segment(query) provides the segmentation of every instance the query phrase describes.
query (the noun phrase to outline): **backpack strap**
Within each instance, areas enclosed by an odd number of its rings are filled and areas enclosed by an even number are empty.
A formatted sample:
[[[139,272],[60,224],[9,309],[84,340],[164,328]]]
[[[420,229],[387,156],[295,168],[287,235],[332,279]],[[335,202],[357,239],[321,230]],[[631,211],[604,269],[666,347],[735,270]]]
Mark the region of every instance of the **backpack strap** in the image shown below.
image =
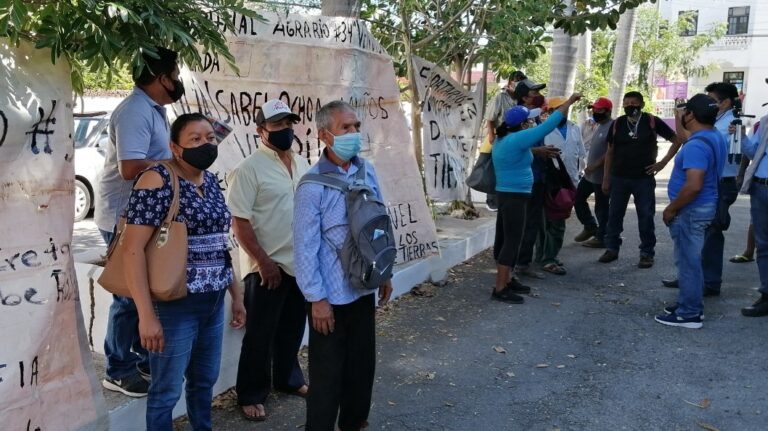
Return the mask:
[[[305,173],[300,180],[297,188],[306,183],[311,183],[318,184],[338,190],[345,194],[348,190],[349,186],[348,182],[330,175],[311,173]]]
[[[652,132],[654,141],[658,141],[658,136],[656,128],[656,119],[657,117],[653,114],[649,114],[649,122],[650,128]]]

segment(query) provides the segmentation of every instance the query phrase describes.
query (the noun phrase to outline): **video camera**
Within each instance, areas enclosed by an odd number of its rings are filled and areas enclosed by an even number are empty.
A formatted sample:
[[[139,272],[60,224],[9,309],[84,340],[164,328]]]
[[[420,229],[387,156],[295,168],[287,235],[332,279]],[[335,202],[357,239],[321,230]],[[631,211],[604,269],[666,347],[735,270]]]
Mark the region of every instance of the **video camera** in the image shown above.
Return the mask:
[[[731,163],[741,163],[742,151],[741,149],[743,129],[742,117],[751,118],[755,118],[755,116],[742,113],[742,104],[740,99],[737,98],[732,101],[733,106],[732,111],[734,118],[730,123],[736,127],[735,133],[730,135],[728,162]]]

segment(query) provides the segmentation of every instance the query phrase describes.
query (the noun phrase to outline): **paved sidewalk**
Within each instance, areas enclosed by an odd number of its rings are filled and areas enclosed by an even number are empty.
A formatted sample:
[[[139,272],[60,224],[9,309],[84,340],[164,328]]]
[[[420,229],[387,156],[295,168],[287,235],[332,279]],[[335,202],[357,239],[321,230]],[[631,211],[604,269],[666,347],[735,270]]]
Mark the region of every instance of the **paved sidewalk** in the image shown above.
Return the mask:
[[[595,262],[601,251],[583,248],[570,240],[580,229],[575,219],[570,219],[561,258],[570,272],[565,276],[548,275],[545,280],[525,280],[535,288],[524,305],[507,305],[489,300],[495,269],[489,251],[451,270],[447,286],[428,289],[433,296],[404,296],[380,313],[378,347],[379,357],[369,430],[692,430],[765,430],[768,422],[768,368],[765,330],[768,320],[743,318],[738,310],[755,299],[758,278],[755,264],[726,264],[722,297],[705,299],[706,322],[700,331],[666,327],[654,322],[652,317],[675,299],[676,291],[660,286],[661,278],[674,274],[670,236],[659,217],[666,185],[660,181],[657,221],[657,264],[650,270],[637,269],[638,244],[635,212],[630,207],[626,220],[625,243],[619,260],[608,265]],[[241,419],[231,396],[218,399],[213,428],[224,430],[294,430],[303,428],[304,400],[279,395],[268,400],[268,421],[254,424]],[[726,257],[742,252],[748,220],[748,199],[742,196],[733,208],[734,220],[726,242]]]

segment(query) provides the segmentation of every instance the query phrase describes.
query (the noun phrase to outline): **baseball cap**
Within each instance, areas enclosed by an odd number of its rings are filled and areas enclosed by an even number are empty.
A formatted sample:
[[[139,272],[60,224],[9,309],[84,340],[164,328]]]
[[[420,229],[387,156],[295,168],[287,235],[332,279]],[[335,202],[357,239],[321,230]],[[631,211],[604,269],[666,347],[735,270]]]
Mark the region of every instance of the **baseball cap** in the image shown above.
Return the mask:
[[[538,117],[541,113],[541,108],[535,108],[530,110],[523,106],[519,105],[511,108],[506,111],[504,117],[504,123],[510,127],[514,127],[523,123],[524,121]]]
[[[519,81],[526,80],[527,76],[521,71],[520,70],[516,70],[510,75],[509,79],[512,80]]]
[[[569,98],[561,97],[549,97],[551,98],[547,98],[546,103],[547,109],[556,109],[558,108],[565,103],[568,99]]]
[[[537,91],[546,88],[546,84],[540,84],[536,83],[529,79],[525,79],[517,83],[516,87],[514,92],[517,99],[519,99],[527,95],[529,91]]]
[[[603,109],[612,110],[613,106],[611,100],[605,97],[600,97],[595,100],[595,102],[589,105],[588,108],[593,109]]]
[[[278,99],[271,99],[261,106],[261,108],[257,114],[256,119],[256,124],[260,126],[267,122],[275,122],[287,117],[289,117],[292,121],[297,122],[301,120],[301,119],[298,115],[293,113],[285,102]]]
[[[716,117],[718,112],[718,104],[715,99],[705,94],[699,93],[690,98],[686,103],[677,106],[681,107],[692,113],[696,116],[701,118]]]

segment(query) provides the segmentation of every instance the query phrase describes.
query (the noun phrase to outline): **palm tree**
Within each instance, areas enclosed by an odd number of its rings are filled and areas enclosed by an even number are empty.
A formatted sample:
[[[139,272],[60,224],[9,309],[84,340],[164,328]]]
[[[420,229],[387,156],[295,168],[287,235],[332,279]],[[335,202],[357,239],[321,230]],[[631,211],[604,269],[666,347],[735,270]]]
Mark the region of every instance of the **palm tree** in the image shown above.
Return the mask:
[[[635,32],[636,14],[636,9],[629,9],[620,17],[617,28],[617,36],[614,54],[611,78],[609,86],[609,96],[613,103],[613,116],[615,117],[619,115],[621,107],[621,100],[625,89],[627,77],[627,73],[632,55],[632,46]]]
[[[549,95],[554,96],[565,96],[572,93],[574,88],[577,66],[576,68],[579,43],[579,37],[570,35],[561,29],[555,29],[552,46],[552,54],[550,68],[550,79],[547,85]],[[565,15],[569,15],[572,11],[572,0],[562,0],[566,6]]]

